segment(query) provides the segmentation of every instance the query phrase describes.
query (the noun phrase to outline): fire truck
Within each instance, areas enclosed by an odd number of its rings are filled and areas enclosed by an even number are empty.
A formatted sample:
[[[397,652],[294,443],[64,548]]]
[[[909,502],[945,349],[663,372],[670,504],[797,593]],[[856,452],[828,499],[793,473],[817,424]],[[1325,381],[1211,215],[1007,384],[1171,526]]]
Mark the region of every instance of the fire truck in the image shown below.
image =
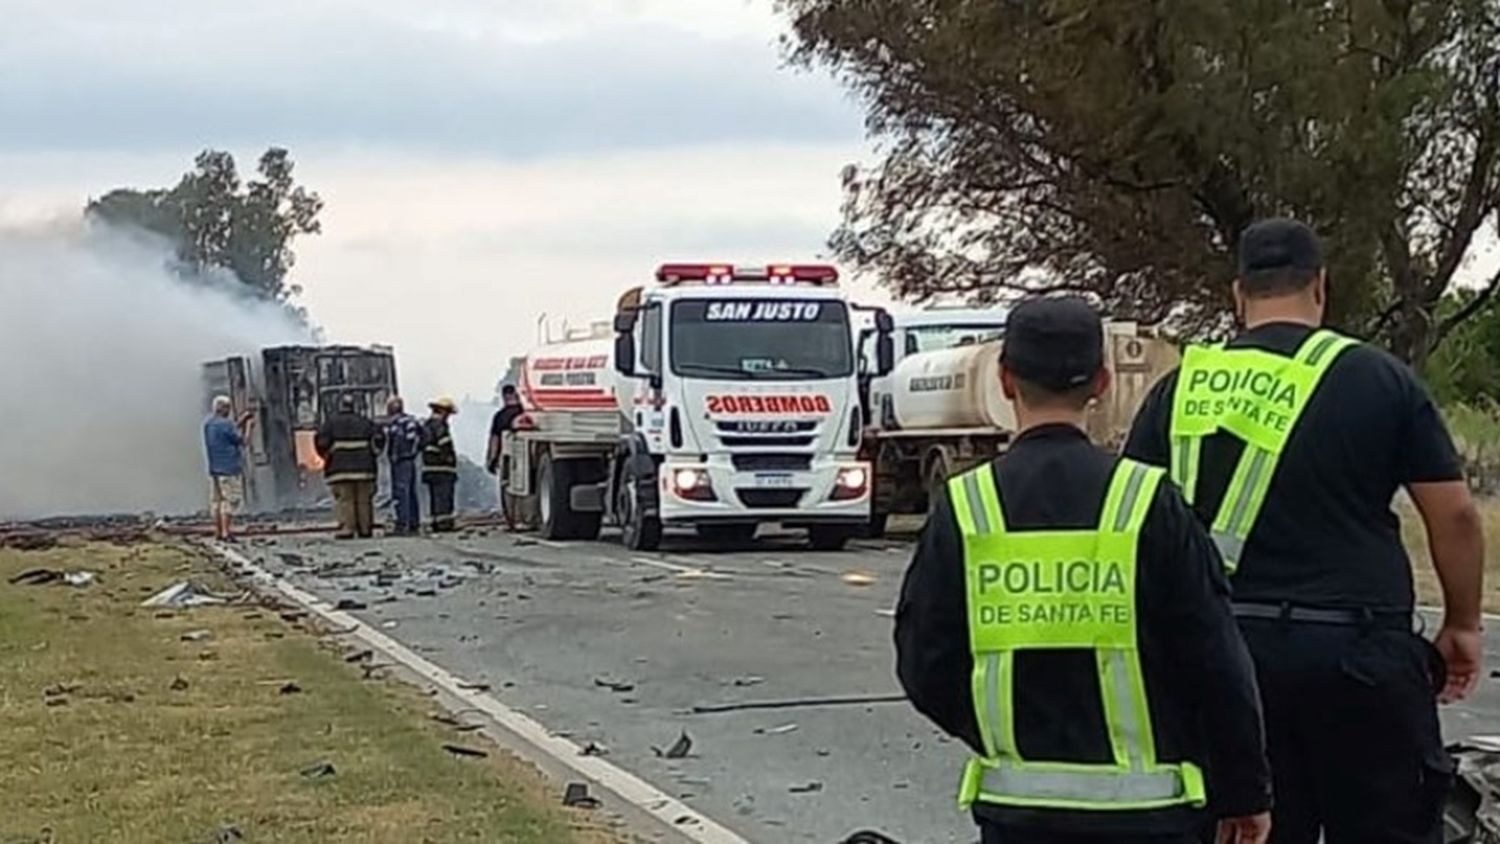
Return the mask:
[[[884,375],[892,367],[891,320],[884,310],[852,306],[839,290],[836,269],[820,265],[739,266],[707,264],[670,264],[658,269],[655,286],[631,288],[617,301],[614,320],[538,348],[522,361],[519,390],[527,412],[505,440],[503,454],[508,497],[533,518],[548,539],[595,539],[606,521],[620,528],[625,546],[642,550],[658,547],[665,527],[689,527],[705,538],[727,544],[749,541],[765,523],[806,530],[815,549],[838,549],[870,521],[871,468],[857,456],[865,423],[859,400],[859,322],[873,325],[871,368]]]

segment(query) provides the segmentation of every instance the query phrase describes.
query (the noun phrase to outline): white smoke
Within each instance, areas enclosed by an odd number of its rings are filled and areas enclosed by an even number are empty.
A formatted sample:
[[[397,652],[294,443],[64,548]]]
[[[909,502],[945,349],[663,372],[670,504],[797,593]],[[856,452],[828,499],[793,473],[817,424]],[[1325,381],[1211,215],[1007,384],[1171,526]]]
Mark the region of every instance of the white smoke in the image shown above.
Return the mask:
[[[0,407],[7,409],[0,421],[0,519],[57,515],[135,512],[184,513],[204,509],[207,482],[200,424],[207,413],[200,367],[205,360],[249,353],[267,345],[307,341],[307,331],[278,306],[235,295],[233,278],[188,283],[169,271],[170,250],[164,243],[79,220],[0,226]]]

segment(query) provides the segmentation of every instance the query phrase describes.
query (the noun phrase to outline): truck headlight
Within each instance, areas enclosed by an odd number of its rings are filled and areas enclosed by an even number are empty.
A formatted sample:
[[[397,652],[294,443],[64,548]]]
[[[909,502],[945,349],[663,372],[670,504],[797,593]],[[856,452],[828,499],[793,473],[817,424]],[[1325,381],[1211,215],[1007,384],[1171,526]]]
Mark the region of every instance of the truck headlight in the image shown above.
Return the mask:
[[[671,476],[673,489],[678,496],[686,500],[699,501],[713,501],[717,499],[712,486],[711,478],[705,470],[690,468],[681,468],[673,471]]]
[[[860,498],[867,492],[869,483],[869,470],[862,466],[844,467],[839,470],[831,497],[834,500],[848,500]]]

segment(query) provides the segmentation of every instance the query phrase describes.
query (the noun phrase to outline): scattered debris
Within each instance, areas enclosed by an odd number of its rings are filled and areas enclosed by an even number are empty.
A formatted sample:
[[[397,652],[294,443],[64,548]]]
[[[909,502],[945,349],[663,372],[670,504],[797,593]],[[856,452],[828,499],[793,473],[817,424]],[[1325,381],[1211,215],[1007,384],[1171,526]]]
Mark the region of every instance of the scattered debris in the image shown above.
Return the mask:
[[[171,691],[178,692],[186,691],[189,687],[189,682],[180,676],[177,676],[169,687]]]
[[[348,598],[344,598],[339,600],[333,609],[340,611],[355,611],[367,609],[367,605],[360,601]]]
[[[414,589],[408,588],[407,593],[417,597],[436,597],[437,593],[435,589],[430,588]]]
[[[583,747],[579,754],[582,756],[602,757],[608,755],[609,751],[606,745],[591,741]]]
[[[307,564],[304,555],[288,552],[278,552],[277,555],[285,565],[292,567],[305,567]]]
[[[800,726],[795,723],[791,723],[771,728],[755,728],[754,733],[758,735],[765,735],[769,736],[780,735],[784,735],[796,731]]]
[[[665,750],[653,746],[652,749],[658,758],[680,759],[688,756],[693,746],[693,741],[684,729],[678,739],[672,746]]]
[[[57,697],[70,695],[78,691],[82,687],[76,684],[55,684],[44,689],[44,696],[49,697]]]
[[[244,834],[236,825],[226,824],[220,826],[216,832],[215,837],[216,844],[230,844],[233,842],[244,840]]]
[[[86,587],[93,583],[97,577],[96,573],[88,571],[77,571],[65,573],[62,578],[67,585],[75,587]]]
[[[780,700],[748,701],[719,704],[695,704],[691,710],[693,714],[711,714],[750,710],[764,710],[881,704],[905,703],[907,699],[904,694],[814,698],[799,698]]]
[[[141,606],[183,608],[207,605],[215,605],[227,603],[225,599],[190,581],[182,581],[171,586],[154,595],[143,602]]]
[[[876,609],[875,613],[880,616],[884,617],[893,618],[896,616],[896,609]]]
[[[486,692],[490,690],[492,686],[488,683],[482,682],[473,683],[467,682],[461,682],[456,685],[460,690],[479,692]]]
[[[69,702],[68,698],[64,697],[48,697],[44,702],[46,707],[58,707],[67,705]]]
[[[593,681],[595,686],[608,689],[618,693],[627,693],[635,690],[635,684],[625,681],[614,680],[606,677],[596,677]]]
[[[866,572],[858,571],[849,571],[841,575],[841,580],[847,585],[863,587],[871,585],[876,582],[875,576]]]
[[[61,580],[63,576],[61,572],[50,569],[39,568],[26,570],[10,578],[9,583],[16,585],[43,585]]]
[[[765,678],[758,676],[751,675],[733,678],[731,686],[743,688],[756,686],[765,682]]]
[[[34,551],[51,549],[58,545],[58,540],[55,534],[47,531],[37,531],[17,530],[0,534],[0,547],[10,548],[22,551]]]
[[[598,798],[591,795],[587,783],[571,782],[566,785],[562,803],[565,807],[585,809],[598,809],[602,804]]]
[[[453,744],[446,743],[442,745],[443,749],[456,756],[475,758],[487,758],[489,754],[485,751]]]
[[[381,623],[381,627],[385,629],[395,629],[399,624],[398,620],[391,619]]]
[[[279,694],[286,695],[300,694],[303,690],[296,682],[288,682],[279,687]]]
[[[823,791],[823,783],[819,781],[812,781],[805,784],[792,786],[788,789],[790,793],[799,794],[815,793]]]
[[[300,773],[302,777],[309,779],[321,779],[334,776],[337,772],[333,764],[325,761],[303,769]]]
[[[481,731],[484,727],[484,724],[462,724],[453,728],[457,732],[465,733]]]
[[[346,663],[355,664],[353,663],[365,662],[373,660],[374,654],[373,650],[366,649],[353,654],[345,658]]]
[[[205,641],[211,638],[213,634],[208,630],[200,629],[184,633],[180,636],[180,640],[186,642],[198,642]]]

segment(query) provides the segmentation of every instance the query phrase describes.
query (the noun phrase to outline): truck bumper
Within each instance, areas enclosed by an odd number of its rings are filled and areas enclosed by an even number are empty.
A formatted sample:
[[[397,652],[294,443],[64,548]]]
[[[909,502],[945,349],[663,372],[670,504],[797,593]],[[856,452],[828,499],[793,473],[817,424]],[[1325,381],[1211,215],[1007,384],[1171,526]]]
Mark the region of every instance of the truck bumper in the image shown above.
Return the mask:
[[[778,523],[792,528],[818,525],[867,525],[871,514],[870,464],[857,460],[827,459],[814,461],[806,471],[740,471],[726,455],[712,457],[707,463],[669,460],[663,463],[660,474],[660,517],[664,525],[684,526],[720,523]],[[864,485],[856,491],[844,486],[837,499],[841,476],[847,481],[851,473],[863,473]],[[686,472],[699,474],[699,484],[684,492],[679,476]],[[712,494],[712,500],[704,500],[703,478]]]

